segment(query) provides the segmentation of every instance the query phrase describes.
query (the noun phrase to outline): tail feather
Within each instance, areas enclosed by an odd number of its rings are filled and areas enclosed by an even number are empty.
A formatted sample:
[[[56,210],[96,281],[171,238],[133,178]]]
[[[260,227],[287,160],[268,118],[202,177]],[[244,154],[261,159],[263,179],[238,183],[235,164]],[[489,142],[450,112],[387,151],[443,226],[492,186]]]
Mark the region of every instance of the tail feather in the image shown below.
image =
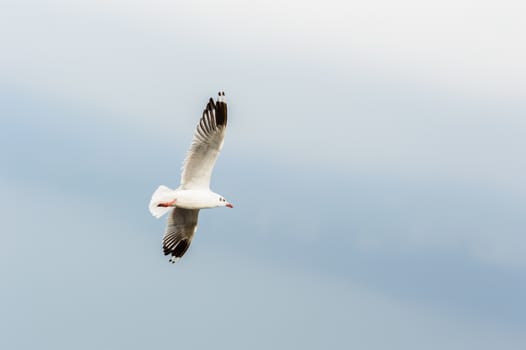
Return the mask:
[[[174,199],[174,190],[171,189],[161,184],[153,194],[151,200],[149,204],[149,210],[154,217],[159,218],[165,214],[173,208],[167,207],[159,207],[158,205],[163,202],[168,202]]]

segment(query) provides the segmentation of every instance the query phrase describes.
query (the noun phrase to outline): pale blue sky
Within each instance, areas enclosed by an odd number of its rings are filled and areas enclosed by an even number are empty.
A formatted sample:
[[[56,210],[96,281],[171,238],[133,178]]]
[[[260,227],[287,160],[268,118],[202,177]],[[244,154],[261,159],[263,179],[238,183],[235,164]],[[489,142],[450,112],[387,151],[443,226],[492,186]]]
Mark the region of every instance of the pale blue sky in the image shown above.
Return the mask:
[[[404,0],[396,3],[380,0],[364,3],[349,1],[212,2],[207,0],[175,4],[165,1],[63,1],[4,1],[0,6],[0,161],[4,170],[0,173],[2,222],[0,238],[0,309],[1,349],[140,349],[165,347],[239,349],[349,349],[523,349],[526,345],[526,237],[526,159],[526,67],[525,25],[519,16],[525,5],[512,1],[444,1],[438,4]],[[147,211],[148,198],[159,183],[175,187],[179,180],[179,169],[205,101],[225,89],[229,106],[229,132],[212,181],[213,188],[235,204],[234,210],[203,210],[196,236],[185,258],[174,266],[163,257],[160,244],[165,220],[155,220]]]

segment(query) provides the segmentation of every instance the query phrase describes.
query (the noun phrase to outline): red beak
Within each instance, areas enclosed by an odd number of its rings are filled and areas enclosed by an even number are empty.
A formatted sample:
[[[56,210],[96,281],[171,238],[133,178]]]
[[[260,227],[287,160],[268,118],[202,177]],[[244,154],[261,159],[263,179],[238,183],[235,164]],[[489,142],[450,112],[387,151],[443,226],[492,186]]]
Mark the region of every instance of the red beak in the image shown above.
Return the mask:
[[[225,207],[233,208],[233,205],[229,203],[225,205],[227,206]]]

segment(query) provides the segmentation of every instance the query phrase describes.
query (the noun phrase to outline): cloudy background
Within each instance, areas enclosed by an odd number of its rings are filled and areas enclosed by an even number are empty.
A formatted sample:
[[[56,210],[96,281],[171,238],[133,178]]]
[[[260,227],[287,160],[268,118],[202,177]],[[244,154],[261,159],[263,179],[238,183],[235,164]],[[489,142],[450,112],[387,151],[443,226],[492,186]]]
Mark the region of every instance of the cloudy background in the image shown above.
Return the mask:
[[[158,348],[221,349],[350,349],[524,349],[526,320],[526,59],[526,6],[520,1],[333,1],[191,1],[5,1],[0,1],[0,204],[2,223],[0,227],[0,347],[7,349],[154,349]],[[194,242],[184,259],[174,266],[162,254],[160,244],[165,220],[156,220],[146,211],[150,195],[160,183],[176,187],[181,163],[206,99],[225,89],[229,106],[229,132],[212,181],[213,188],[234,203],[235,209],[204,210]]]

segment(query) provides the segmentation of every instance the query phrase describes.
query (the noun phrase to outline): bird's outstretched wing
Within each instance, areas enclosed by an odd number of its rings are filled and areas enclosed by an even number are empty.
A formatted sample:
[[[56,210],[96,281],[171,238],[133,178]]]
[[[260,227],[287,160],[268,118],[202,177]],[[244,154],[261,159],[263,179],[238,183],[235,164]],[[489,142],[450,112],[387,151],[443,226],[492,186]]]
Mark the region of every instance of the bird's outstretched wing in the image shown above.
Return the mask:
[[[172,255],[169,261],[174,262],[183,256],[189,247],[197,227],[197,225],[199,210],[193,210],[180,208],[176,208],[172,210],[167,221],[166,231],[163,238],[163,247],[164,255]]]
[[[181,182],[181,189],[209,189],[211,175],[218,156],[223,145],[227,122],[227,105],[224,99],[224,92],[220,92],[216,103],[211,97],[196,128],[191,146],[183,163]]]

